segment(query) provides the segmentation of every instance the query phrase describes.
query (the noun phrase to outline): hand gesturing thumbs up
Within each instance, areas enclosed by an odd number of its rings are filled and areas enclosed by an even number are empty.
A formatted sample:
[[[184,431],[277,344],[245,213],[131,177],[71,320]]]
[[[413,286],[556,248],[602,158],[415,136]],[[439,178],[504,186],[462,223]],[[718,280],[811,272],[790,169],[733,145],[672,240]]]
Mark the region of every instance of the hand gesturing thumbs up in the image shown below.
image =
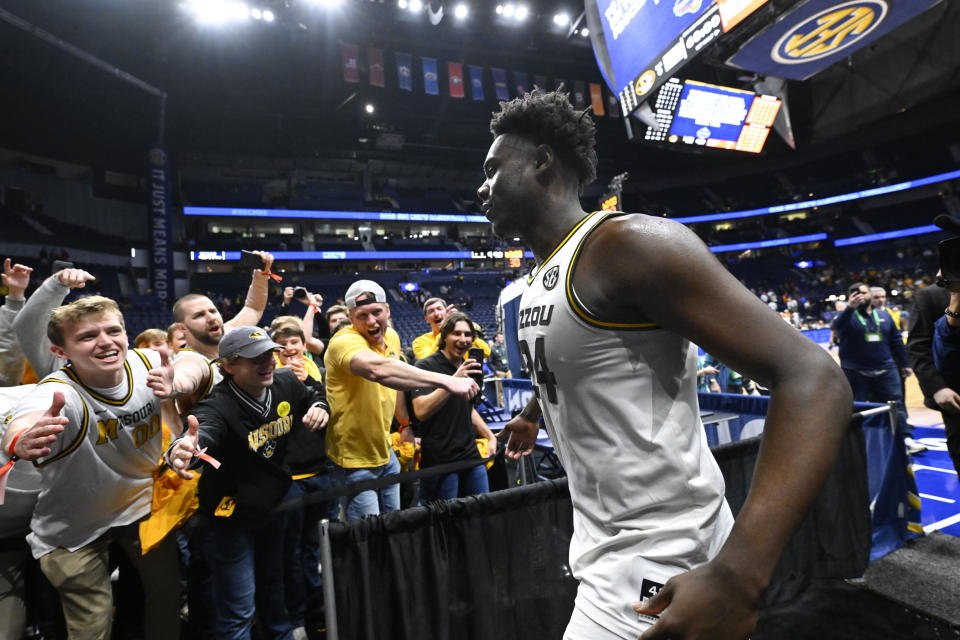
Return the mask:
[[[171,397],[174,392],[174,386],[175,370],[169,358],[169,350],[166,346],[157,350],[160,357],[160,367],[149,371],[147,375],[147,385],[154,390],[154,395],[161,399],[166,399]]]
[[[69,419],[59,415],[66,401],[62,392],[56,391],[53,395],[52,403],[46,411],[29,414],[23,418],[35,418],[29,426],[14,437],[12,453],[22,460],[34,460],[50,453],[49,445],[53,443],[64,429]],[[18,420],[13,423],[12,427],[17,427]]]

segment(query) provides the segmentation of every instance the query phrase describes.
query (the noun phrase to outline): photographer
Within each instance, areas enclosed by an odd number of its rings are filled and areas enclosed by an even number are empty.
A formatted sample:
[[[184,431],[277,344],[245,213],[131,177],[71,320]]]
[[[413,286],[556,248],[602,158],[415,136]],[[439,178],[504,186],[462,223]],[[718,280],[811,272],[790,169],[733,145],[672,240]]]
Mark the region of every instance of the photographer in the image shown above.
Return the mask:
[[[913,299],[912,321],[907,344],[907,350],[916,371],[926,407],[942,412],[948,451],[956,470],[960,474],[960,392],[960,372],[956,365],[955,346],[960,338],[957,334],[957,319],[943,313],[960,311],[960,301],[955,290],[960,282],[960,237],[940,243],[940,260],[941,268],[938,280],[944,286],[929,286],[917,291]],[[947,216],[938,216],[934,222],[944,230],[960,235],[960,223]]]

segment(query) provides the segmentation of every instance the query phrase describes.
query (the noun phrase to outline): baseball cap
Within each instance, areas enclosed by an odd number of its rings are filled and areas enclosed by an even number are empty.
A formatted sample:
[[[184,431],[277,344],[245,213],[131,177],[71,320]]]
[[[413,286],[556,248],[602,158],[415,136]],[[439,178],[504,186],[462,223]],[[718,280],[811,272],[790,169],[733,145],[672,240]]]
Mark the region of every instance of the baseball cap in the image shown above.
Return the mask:
[[[229,331],[222,339],[219,344],[219,358],[225,358],[236,356],[247,358],[254,358],[270,350],[283,348],[270,339],[266,331],[256,326],[240,326]]]
[[[361,305],[371,303],[386,303],[386,295],[384,289],[374,281],[370,280],[359,280],[350,285],[345,296],[345,303],[348,308],[352,309],[358,307],[357,298],[364,293],[370,293],[374,294],[374,298],[361,301]]]

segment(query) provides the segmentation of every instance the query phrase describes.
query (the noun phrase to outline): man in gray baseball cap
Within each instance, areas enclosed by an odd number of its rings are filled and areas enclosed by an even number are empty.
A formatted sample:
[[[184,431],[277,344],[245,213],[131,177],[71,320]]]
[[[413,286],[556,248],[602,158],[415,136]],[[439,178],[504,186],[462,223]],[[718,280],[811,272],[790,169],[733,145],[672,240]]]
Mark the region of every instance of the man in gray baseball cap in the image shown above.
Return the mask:
[[[255,358],[267,351],[284,348],[272,340],[264,329],[254,326],[247,325],[234,328],[225,335],[219,343],[218,354],[221,360],[236,357]]]

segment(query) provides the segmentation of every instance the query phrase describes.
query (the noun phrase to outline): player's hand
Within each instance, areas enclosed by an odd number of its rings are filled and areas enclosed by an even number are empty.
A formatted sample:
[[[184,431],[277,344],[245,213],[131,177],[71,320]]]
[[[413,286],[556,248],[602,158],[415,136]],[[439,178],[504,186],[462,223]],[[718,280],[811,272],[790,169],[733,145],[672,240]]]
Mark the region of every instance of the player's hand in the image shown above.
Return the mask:
[[[283,296],[283,304],[288,305],[292,299],[294,291],[294,287],[290,286],[284,287]]]
[[[55,441],[68,422],[68,418],[59,415],[66,401],[62,392],[56,391],[53,395],[51,406],[28,428],[21,433],[14,445],[14,455],[23,460],[35,460],[50,453],[49,445]]]
[[[449,392],[462,398],[470,401],[479,391],[479,387],[473,379],[453,376],[447,376],[445,389]]]
[[[313,406],[305,414],[302,421],[305,426],[312,431],[317,431],[326,427],[330,416],[326,410],[319,406]]]
[[[960,394],[948,387],[944,387],[934,393],[933,399],[942,410],[954,413],[960,413]]]
[[[506,448],[506,455],[510,458],[515,460],[532,453],[539,431],[539,422],[529,420],[518,414],[507,423],[497,436],[498,440],[507,437]]]
[[[636,603],[632,606],[636,612],[648,615],[659,615],[659,620],[640,636],[640,640],[746,640],[755,628],[758,620],[758,604],[760,592],[752,593],[742,578],[729,568],[711,562],[694,570],[675,576],[668,581],[657,595],[643,603]]]
[[[192,479],[195,475],[187,469],[193,461],[194,455],[198,448],[198,422],[195,416],[191,415],[187,417],[188,428],[186,434],[174,444],[167,457],[172,468],[181,478],[188,479]]]
[[[160,368],[150,370],[147,375],[147,386],[154,390],[154,395],[163,400],[170,398],[174,392],[174,385],[175,371],[173,366],[169,359],[169,347],[164,347],[157,350],[160,357]]]
[[[83,288],[87,282],[95,280],[95,276],[84,270],[75,268],[68,268],[59,271],[50,277],[55,278],[61,285],[66,286],[72,289]]]
[[[260,256],[263,262],[263,268],[254,270],[255,273],[266,274],[270,273],[272,264],[274,260],[274,257],[271,253],[262,251],[255,251],[251,252]]]
[[[29,284],[30,275],[34,269],[20,264],[11,265],[11,258],[6,258],[3,265],[3,272],[0,276],[1,283],[7,286],[9,291],[7,295],[14,299],[20,299]]]

